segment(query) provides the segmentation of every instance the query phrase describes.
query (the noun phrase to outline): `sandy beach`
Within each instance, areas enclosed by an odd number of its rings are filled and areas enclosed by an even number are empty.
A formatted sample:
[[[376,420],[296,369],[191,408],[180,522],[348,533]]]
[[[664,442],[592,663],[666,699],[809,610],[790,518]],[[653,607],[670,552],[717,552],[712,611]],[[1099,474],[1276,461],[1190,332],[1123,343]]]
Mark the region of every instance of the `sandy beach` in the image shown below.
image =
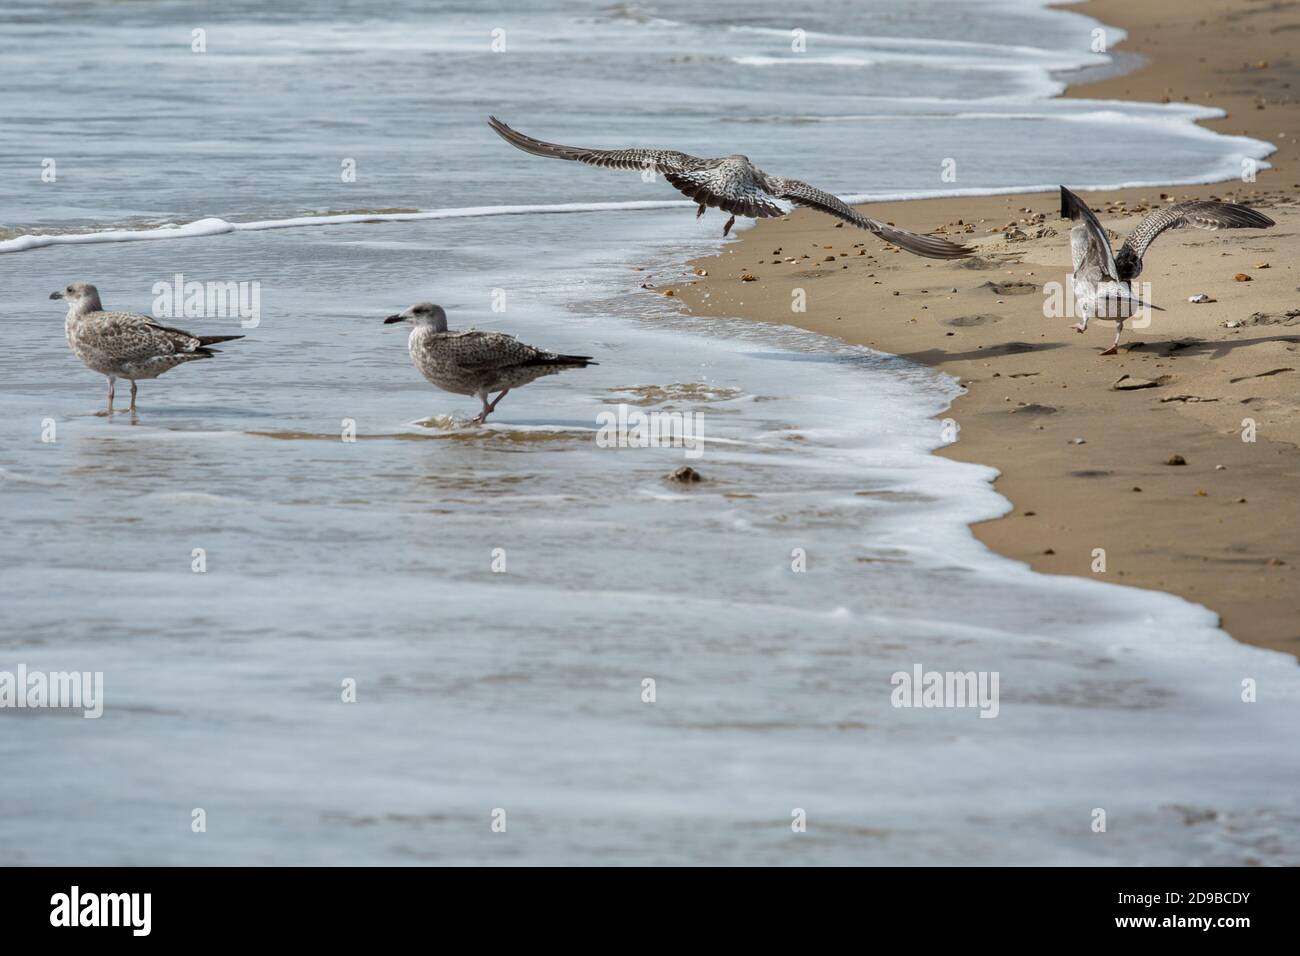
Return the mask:
[[[1185,229],[1165,234],[1148,253],[1142,277],[1160,311],[1147,328],[1127,329],[1118,356],[1100,356],[1114,335],[1114,324],[1095,321],[1083,336],[1071,330],[1072,318],[1044,318],[1045,294],[1070,271],[1069,229],[1055,192],[873,204],[870,215],[916,231],[937,231],[976,245],[977,258],[950,264],[906,255],[821,214],[803,210],[744,229],[720,254],[691,262],[684,278],[660,275],[647,281],[695,312],[795,325],[925,363],[958,378],[968,390],[948,412],[961,436],[941,454],[999,468],[996,488],[1013,506],[1008,515],[973,528],[983,543],[1044,573],[1103,577],[1112,583],[1169,591],[1213,609],[1228,632],[1241,641],[1294,654],[1300,651],[1300,544],[1292,531],[1300,514],[1296,491],[1300,470],[1300,197],[1294,142],[1300,131],[1300,71],[1290,53],[1300,33],[1293,8],[1250,0],[1162,0],[1140,4],[1095,0],[1072,8],[1129,31],[1120,49],[1150,61],[1136,72],[1069,88],[1067,97],[1194,102],[1226,110],[1226,117],[1205,124],[1220,132],[1253,136],[1279,147],[1255,181],[1083,193],[1108,230],[1123,238],[1149,210],[1182,199],[1220,198],[1261,208],[1278,223],[1273,229],[1213,232]],[[792,295],[804,289],[806,312],[792,312]]]

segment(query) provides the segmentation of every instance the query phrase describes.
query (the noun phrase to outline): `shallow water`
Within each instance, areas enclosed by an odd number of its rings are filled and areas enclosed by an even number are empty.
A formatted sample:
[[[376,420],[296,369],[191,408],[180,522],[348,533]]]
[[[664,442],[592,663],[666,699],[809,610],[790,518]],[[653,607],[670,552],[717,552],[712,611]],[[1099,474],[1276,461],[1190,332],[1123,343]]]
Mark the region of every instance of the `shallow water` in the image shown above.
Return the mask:
[[[975,543],[965,523],[1003,511],[988,469],[932,457],[954,382],[899,360],[792,330],[686,317],[639,284],[677,276],[686,257],[715,247],[721,221],[675,206],[244,230],[170,241],[51,243],[0,257],[0,319],[11,332],[0,359],[1,669],[104,671],[105,716],[0,709],[1,790],[0,861],[11,863],[972,863],[1296,863],[1297,769],[1285,762],[1300,685],[1291,659],[1233,644],[1208,611],[1168,595],[1033,573]],[[59,181],[5,195],[0,216],[12,237],[146,227],[207,217],[250,223],[325,211],[673,201],[667,186],[516,154],[478,123],[489,109],[541,136],[596,144],[653,140],[706,152],[722,130],[759,162],[844,192],[938,190],[937,175],[907,157],[965,149],[956,188],[1100,178],[1196,178],[1226,168],[1244,146],[1191,128],[1174,108],[1051,102],[1047,67],[1090,67],[1089,21],[1023,4],[843,6],[808,24],[810,56],[829,46],[834,62],[791,62],[775,35],[706,18],[687,6],[519,17],[399,7],[356,28],[350,8],[231,5],[208,29],[208,60],[187,52],[191,12],[70,6],[22,16],[0,60],[22,108],[3,122],[5,160],[58,155]],[[68,355],[53,291],[76,277],[98,282],[108,307],[148,311],[154,282],[188,278],[260,282],[261,321],[214,359],[141,384],[140,414],[100,418],[104,384]],[[432,390],[409,365],[403,332],[381,318],[421,298],[442,302],[455,326],[478,325],[601,362],[512,392],[487,429],[462,427],[475,402]],[[1000,712],[892,707],[890,676],[916,666],[1000,673]],[[598,414],[619,405],[701,414],[705,451],[599,447]],[[1088,143],[1064,152],[1049,137],[1080,125],[1143,138],[1124,168]],[[117,68],[52,77],[39,44],[105,49]],[[925,119],[899,89],[950,112],[1034,113],[1034,119]],[[1024,51],[954,45],[953,40],[998,43],[1009,27]],[[662,479],[685,463],[709,480],[686,487]],[[784,30],[777,7],[759,7],[750,25]],[[504,22],[508,53],[484,53],[487,32]],[[1132,160],[1172,141],[1172,158],[1144,169]],[[337,182],[342,156],[358,158],[358,182]],[[231,318],[176,323],[230,334]],[[1241,703],[1242,679],[1259,682],[1259,703]],[[1091,832],[1094,807],[1108,811],[1108,833]],[[207,811],[207,833],[190,832],[193,808]],[[808,832],[791,833],[793,809],[807,811]],[[507,832],[491,832],[493,809],[506,810]],[[94,147],[72,135],[90,123]]]

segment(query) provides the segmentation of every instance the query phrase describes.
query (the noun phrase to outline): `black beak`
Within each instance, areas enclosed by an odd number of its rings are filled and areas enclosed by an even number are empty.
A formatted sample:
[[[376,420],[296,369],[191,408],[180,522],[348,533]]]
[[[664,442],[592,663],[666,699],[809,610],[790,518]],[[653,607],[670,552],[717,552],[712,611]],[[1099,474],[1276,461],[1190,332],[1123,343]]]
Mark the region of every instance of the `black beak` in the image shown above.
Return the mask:
[[[389,315],[384,321],[384,324],[391,324],[404,321],[404,318],[401,314]]]
[[[63,292],[59,291],[60,292],[54,292],[49,295],[49,299],[54,300],[61,299],[65,296]]]

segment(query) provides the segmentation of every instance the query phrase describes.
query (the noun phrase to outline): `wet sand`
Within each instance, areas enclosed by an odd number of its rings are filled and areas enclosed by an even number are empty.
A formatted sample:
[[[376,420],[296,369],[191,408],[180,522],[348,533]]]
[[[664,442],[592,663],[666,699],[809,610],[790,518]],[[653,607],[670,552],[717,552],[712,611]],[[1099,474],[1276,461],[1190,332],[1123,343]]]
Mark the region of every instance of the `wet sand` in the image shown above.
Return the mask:
[[[876,238],[807,209],[745,229],[720,254],[690,263],[686,274],[648,279],[697,314],[729,315],[798,326],[906,357],[958,377],[968,390],[946,414],[960,427],[959,441],[939,453],[999,468],[996,487],[1014,506],[1008,515],[973,528],[986,545],[1046,573],[1098,575],[1113,583],[1170,591],[1212,608],[1237,640],[1294,653],[1300,652],[1300,258],[1300,172],[1293,143],[1300,134],[1300,69],[1292,52],[1300,40],[1300,16],[1291,5],[1229,0],[1155,0],[1142,4],[1094,0],[1073,8],[1130,32],[1120,51],[1141,53],[1150,63],[1134,73],[1070,88],[1066,95],[1100,99],[1183,100],[1223,108],[1229,115],[1206,126],[1273,142],[1279,148],[1254,182],[1083,193],[1106,227],[1122,238],[1152,208],[1186,198],[1220,198],[1259,207],[1278,222],[1273,229],[1211,232],[1187,229],[1161,235],[1146,257],[1143,275],[1159,311],[1147,328],[1127,329],[1118,356],[1099,355],[1113,341],[1114,323],[1093,322],[1083,336],[1071,331],[1072,317],[1044,318],[1045,284],[1063,283],[1070,268],[1068,230],[1055,193],[872,204],[869,215],[918,231],[939,231],[978,247],[978,259],[957,263],[926,260],[887,248]],[[793,290],[804,289],[807,311],[791,312]],[[1199,292],[1216,301],[1191,304]]]

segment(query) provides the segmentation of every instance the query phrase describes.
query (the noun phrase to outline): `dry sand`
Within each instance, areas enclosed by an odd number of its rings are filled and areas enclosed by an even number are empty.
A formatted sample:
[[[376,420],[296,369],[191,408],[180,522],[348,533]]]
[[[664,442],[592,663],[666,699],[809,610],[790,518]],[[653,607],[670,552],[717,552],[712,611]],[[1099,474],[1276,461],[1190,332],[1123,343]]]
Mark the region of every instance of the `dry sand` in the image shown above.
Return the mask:
[[[746,229],[718,255],[689,264],[707,277],[651,279],[699,314],[724,314],[799,326],[930,364],[960,379],[968,390],[947,414],[960,424],[960,441],[940,453],[1000,469],[996,488],[1015,505],[1011,514],[973,529],[985,544],[1044,573],[1096,575],[1110,582],[1170,591],[1212,608],[1236,639],[1296,654],[1300,648],[1300,312],[1300,240],[1300,175],[1294,143],[1300,132],[1300,72],[1292,53],[1300,42],[1300,4],[1266,0],[1094,0],[1075,8],[1130,32],[1122,49],[1150,58],[1138,72],[1072,89],[1066,95],[1152,101],[1184,99],[1225,109],[1228,117],[1206,124],[1222,132],[1254,136],[1280,147],[1256,182],[1083,194],[1108,228],[1125,235],[1145,210],[1175,199],[1219,197],[1258,206],[1278,222],[1274,229],[1215,232],[1180,230],[1164,234],[1148,254],[1142,278],[1160,306],[1149,328],[1127,331],[1119,356],[1100,357],[1113,338],[1114,324],[1095,321],[1084,336],[1070,330],[1071,318],[1045,319],[1043,284],[1063,281],[1070,267],[1067,227],[1055,193],[873,204],[870,215],[921,232],[941,227],[980,250],[975,264],[926,260],[885,248],[875,237],[808,210]],[[791,291],[806,289],[807,312],[791,313]],[[1139,389],[1115,389],[1122,377],[1152,384]],[[1255,442],[1242,441],[1244,419],[1255,421]],[[1092,571],[1097,547],[1106,551],[1106,571]],[[1187,303],[1196,292],[1212,296],[1212,304]],[[1028,238],[1003,236],[1012,223]],[[1165,463],[1179,454],[1186,465]]]

